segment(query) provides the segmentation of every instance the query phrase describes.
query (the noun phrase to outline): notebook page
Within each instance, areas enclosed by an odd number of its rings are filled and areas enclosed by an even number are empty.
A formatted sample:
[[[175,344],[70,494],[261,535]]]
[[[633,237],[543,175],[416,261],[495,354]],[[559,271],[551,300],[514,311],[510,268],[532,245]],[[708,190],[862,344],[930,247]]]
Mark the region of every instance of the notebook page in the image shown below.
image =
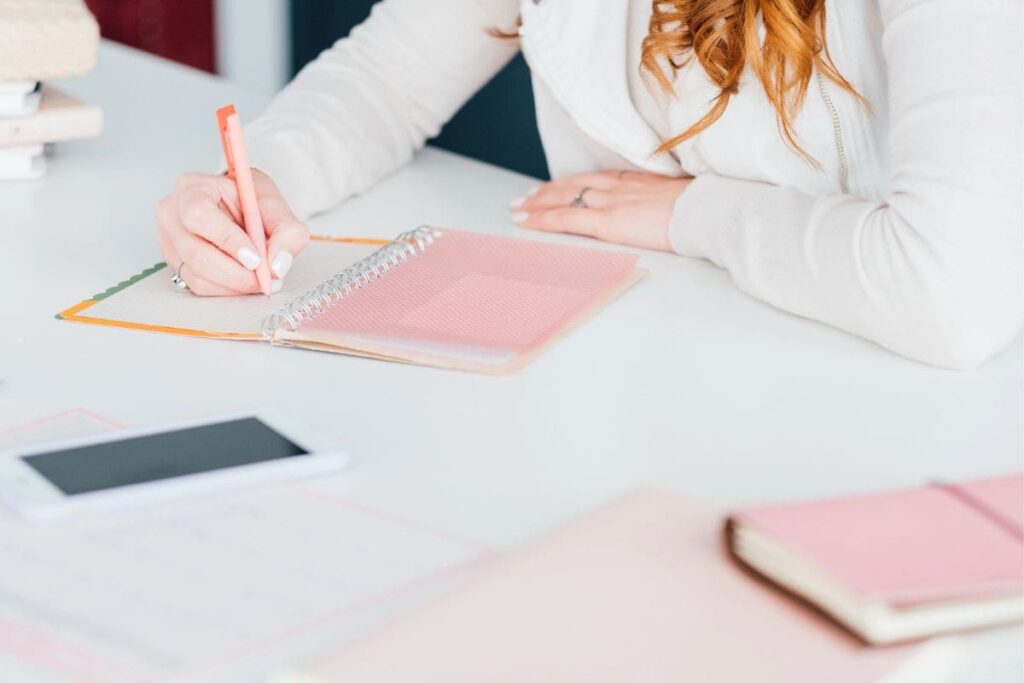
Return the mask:
[[[333,275],[376,250],[380,246],[313,240],[298,258],[285,279],[282,291],[269,297],[254,295],[243,297],[197,297],[177,290],[169,283],[172,272],[168,266],[100,301],[81,312],[82,316],[150,325],[197,330],[206,332],[241,333],[257,333],[265,317],[287,302],[317,286]]]
[[[363,350],[369,351],[379,347],[383,350],[387,348],[398,349],[405,352],[426,358],[457,358],[475,364],[495,366],[501,366],[513,361],[517,355],[515,351],[504,349],[494,349],[403,339],[383,339],[370,336],[346,335],[344,340]]]
[[[481,557],[481,548],[351,505],[319,484],[317,488],[288,485],[88,517],[41,525],[0,513],[0,680],[72,680],[110,683],[161,680],[237,680],[239,671],[249,671],[240,680],[261,680],[252,667],[266,671],[290,659],[306,643],[343,634],[349,621],[357,620],[396,593],[428,582]]]
[[[603,299],[636,274],[636,255],[446,229],[425,251],[368,286],[341,301],[299,328],[299,335],[307,339],[336,341],[338,337],[370,339],[392,346],[475,349],[479,352],[504,352],[526,353],[544,344],[595,303]]]

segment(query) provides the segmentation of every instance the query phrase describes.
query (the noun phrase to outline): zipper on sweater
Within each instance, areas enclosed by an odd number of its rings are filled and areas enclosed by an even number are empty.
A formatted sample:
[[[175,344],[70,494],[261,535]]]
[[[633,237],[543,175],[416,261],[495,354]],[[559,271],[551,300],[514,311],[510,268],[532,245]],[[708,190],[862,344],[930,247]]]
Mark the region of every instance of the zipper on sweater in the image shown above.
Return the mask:
[[[841,124],[837,109],[826,87],[825,81],[821,73],[816,71],[817,86],[831,120],[839,167],[839,184],[843,194],[849,194],[849,171],[847,158],[842,136]]]

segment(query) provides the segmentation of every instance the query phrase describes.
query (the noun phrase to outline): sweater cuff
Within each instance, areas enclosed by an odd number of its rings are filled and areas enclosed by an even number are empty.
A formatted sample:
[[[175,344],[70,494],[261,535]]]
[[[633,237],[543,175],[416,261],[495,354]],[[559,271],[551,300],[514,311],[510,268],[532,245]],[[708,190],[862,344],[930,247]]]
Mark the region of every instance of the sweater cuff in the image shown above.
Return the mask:
[[[275,140],[276,132],[251,128],[246,131],[249,160],[251,167],[259,170],[272,178],[294,214],[301,220],[307,220],[315,211],[316,198],[312,194],[315,184],[304,178],[302,169],[310,169],[311,165],[299,158],[295,145],[283,140]]]
[[[768,184],[713,175],[705,175],[696,177],[681,194],[674,205],[669,228],[669,237],[672,248],[679,255],[706,259],[722,267],[726,267],[725,261],[730,241],[735,240],[744,215],[750,211],[751,207],[766,206],[774,187]]]
[[[261,171],[272,179],[296,216],[301,220],[305,221],[315,212],[309,208],[310,203],[309,198],[304,196],[302,178],[296,178],[294,173],[290,173],[289,169],[294,167],[294,163],[290,158],[288,145],[275,144],[270,135],[261,135],[247,128],[245,132],[245,136],[250,168]],[[228,165],[221,154],[211,165],[214,169],[213,174],[226,174]]]

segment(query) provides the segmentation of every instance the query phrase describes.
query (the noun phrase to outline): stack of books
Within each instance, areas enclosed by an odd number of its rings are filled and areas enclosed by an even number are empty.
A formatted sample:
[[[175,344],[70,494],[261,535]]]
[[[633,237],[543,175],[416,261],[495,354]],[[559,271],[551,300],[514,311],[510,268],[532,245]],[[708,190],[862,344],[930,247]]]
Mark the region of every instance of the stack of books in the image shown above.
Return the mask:
[[[50,143],[98,136],[102,128],[102,113],[100,108],[84,103],[43,83],[45,81],[82,75],[92,70],[96,64],[99,39],[98,26],[82,0],[68,0],[60,2],[43,2],[24,0],[0,0],[0,105],[0,179],[29,179],[41,177],[46,171],[46,148]]]

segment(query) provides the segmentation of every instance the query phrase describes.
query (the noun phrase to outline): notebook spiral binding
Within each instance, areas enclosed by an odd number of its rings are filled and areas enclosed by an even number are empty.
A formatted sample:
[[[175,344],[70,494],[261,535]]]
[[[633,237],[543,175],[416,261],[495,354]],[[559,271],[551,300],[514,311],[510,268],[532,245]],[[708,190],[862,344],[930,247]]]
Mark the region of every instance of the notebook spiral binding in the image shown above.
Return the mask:
[[[425,225],[399,235],[389,243],[366,257],[331,277],[313,289],[297,297],[278,309],[266,318],[261,327],[261,336],[265,339],[271,339],[276,331],[284,327],[294,331],[299,325],[315,317],[331,305],[351,295],[428,248],[443,233],[430,226]]]

